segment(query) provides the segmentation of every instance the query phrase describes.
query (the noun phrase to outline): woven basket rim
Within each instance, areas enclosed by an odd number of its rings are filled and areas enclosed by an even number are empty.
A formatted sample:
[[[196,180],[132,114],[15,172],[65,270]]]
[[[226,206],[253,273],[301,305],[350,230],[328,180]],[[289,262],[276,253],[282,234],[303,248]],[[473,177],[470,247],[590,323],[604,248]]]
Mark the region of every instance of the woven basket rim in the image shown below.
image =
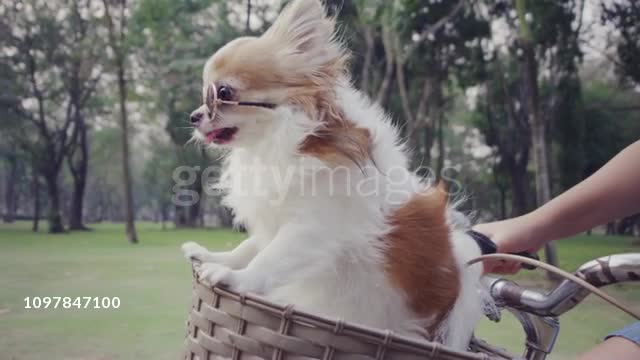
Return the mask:
[[[348,337],[386,348],[401,351],[408,351],[417,355],[423,355],[429,358],[439,355],[443,355],[450,359],[495,359],[514,358],[514,356],[503,350],[495,347],[483,341],[474,339],[471,348],[480,352],[461,351],[455,350],[436,342],[407,337],[393,332],[347,321],[342,319],[322,316],[297,309],[294,305],[275,302],[263,296],[252,293],[242,294],[222,286],[209,286],[199,282],[195,268],[193,272],[194,282],[194,289],[204,289],[222,298],[226,298],[257,310],[266,314],[297,323],[310,325],[339,336]]]

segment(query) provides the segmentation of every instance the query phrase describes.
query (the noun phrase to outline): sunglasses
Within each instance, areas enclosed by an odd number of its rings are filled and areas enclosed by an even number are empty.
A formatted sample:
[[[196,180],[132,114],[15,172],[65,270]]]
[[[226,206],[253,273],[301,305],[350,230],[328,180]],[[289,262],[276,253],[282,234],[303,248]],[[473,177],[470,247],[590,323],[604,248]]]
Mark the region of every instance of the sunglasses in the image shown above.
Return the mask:
[[[229,100],[232,96],[232,90],[226,86],[222,86],[218,88],[212,83],[206,88],[204,103],[209,112],[209,117],[212,118],[217,112],[218,106],[222,105],[245,106],[261,107],[271,109],[275,108],[277,105],[273,103],[260,102],[238,101]]]

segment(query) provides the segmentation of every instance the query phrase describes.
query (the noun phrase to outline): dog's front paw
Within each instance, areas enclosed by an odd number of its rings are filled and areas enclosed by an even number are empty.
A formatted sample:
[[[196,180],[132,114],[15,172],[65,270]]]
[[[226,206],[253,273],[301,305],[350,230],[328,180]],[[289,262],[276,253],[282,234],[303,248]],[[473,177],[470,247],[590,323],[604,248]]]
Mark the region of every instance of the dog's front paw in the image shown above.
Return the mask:
[[[230,275],[232,271],[231,269],[223,265],[212,263],[202,263],[198,264],[195,264],[194,267],[198,276],[199,281],[204,284],[209,286],[222,285],[230,285]]]
[[[254,274],[246,270],[233,270],[226,266],[215,263],[197,263],[193,265],[198,275],[198,280],[202,283],[209,286],[222,285],[230,289],[240,293],[263,293],[265,289],[266,280],[263,276]]]
[[[194,242],[185,242],[181,247],[183,253],[186,258],[193,261],[194,260],[200,262],[205,262],[209,257],[209,251],[202,246]]]

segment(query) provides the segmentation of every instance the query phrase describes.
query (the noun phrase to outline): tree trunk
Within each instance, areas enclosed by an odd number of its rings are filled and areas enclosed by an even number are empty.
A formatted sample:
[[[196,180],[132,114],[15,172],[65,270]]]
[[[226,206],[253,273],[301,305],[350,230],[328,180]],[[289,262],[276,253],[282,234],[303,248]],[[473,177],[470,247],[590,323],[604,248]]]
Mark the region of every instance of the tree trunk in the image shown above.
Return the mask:
[[[396,63],[396,78],[403,111],[405,117],[408,146],[413,155],[411,160],[413,168],[417,168],[419,176],[425,175],[425,164],[430,170],[431,162],[431,156],[430,152],[433,145],[435,124],[433,122],[433,116],[427,116],[427,106],[432,104],[431,113],[439,111],[437,108],[437,101],[433,101],[434,96],[441,90],[441,82],[439,78],[435,77],[425,77],[416,81],[422,80],[422,89],[418,103],[417,108],[414,113],[409,96],[409,87],[404,74],[404,65],[399,59]]]
[[[245,33],[248,34],[250,33],[250,20],[251,16],[252,6],[251,0],[247,0],[246,15]]]
[[[84,193],[86,185],[84,178],[83,180],[77,179],[79,180],[74,180],[73,191],[72,195],[69,222],[69,230],[90,230],[83,224],[83,209]]]
[[[528,197],[529,193],[526,169],[526,165],[515,164],[515,161],[507,161],[506,164],[509,175],[510,187],[512,191],[512,204],[510,217],[514,217],[522,215],[529,211],[529,205]]]
[[[17,191],[16,187],[18,180],[18,162],[16,156],[12,155],[8,157],[8,171],[6,183],[5,194],[5,212],[2,220],[6,223],[10,223],[14,222],[17,205]]]
[[[227,227],[229,228],[234,226],[233,221],[233,214],[231,210],[227,207],[220,205],[216,206],[215,212],[219,218],[220,224],[223,227]],[[218,205],[220,202],[221,201],[217,201]]]
[[[199,180],[195,182],[192,186],[192,190],[197,192],[199,201],[197,201],[190,205],[186,206],[176,205],[175,208],[175,214],[174,223],[176,227],[187,227],[191,228],[199,226],[199,220],[201,211],[202,195],[202,188]]]
[[[371,65],[374,52],[375,45],[374,36],[374,31],[371,26],[365,25],[362,31],[364,38],[366,46],[363,63],[361,71],[360,80],[360,90],[365,93],[373,97],[373,92],[369,88],[369,82],[371,71]]]
[[[627,217],[620,219],[615,227],[616,229],[615,231],[617,235],[626,235],[633,236],[636,224],[636,223],[640,222],[640,213],[632,215]]]
[[[549,167],[547,152],[546,127],[543,122],[535,121],[532,125],[532,139],[533,155],[536,171],[536,201],[538,207],[543,205],[551,199],[549,175],[548,171]]]
[[[60,197],[57,178],[57,172],[50,172],[52,173],[43,174],[46,184],[48,197],[49,201],[48,206],[48,211],[49,233],[61,233],[65,231],[62,220],[60,209]]]
[[[40,180],[38,175],[36,171],[33,171],[32,188],[34,199],[33,213],[33,217],[32,232],[39,232],[40,208]]]
[[[390,26],[386,24],[383,24],[382,31],[382,41],[385,52],[385,73],[377,92],[375,100],[380,106],[384,107],[387,101],[389,94],[389,90],[393,77],[395,66],[395,52],[392,37],[390,33]]]
[[[127,91],[124,64],[121,53],[118,60],[118,82],[119,88],[120,118],[122,150],[123,181],[124,189],[124,216],[126,224],[126,233],[129,242],[133,244],[138,242],[135,228],[132,189],[130,170],[129,157],[128,130],[128,124],[126,104],[127,100]]]
[[[500,219],[498,220],[502,220],[506,219],[506,189],[500,185],[499,189],[500,205]]]
[[[189,206],[176,205],[174,211],[174,224],[176,228],[179,228],[190,227],[190,213]]]
[[[110,6],[107,0],[103,0],[104,9],[105,9],[104,17],[106,21],[108,29],[110,46],[115,54],[115,62],[117,73],[119,96],[120,119],[121,135],[124,200],[124,218],[126,225],[126,234],[129,242],[133,244],[138,242],[135,228],[132,189],[129,159],[128,128],[128,124],[126,104],[127,100],[127,86],[125,72],[125,47],[126,9],[126,0],[120,0],[120,22],[117,37],[116,34],[116,29],[111,15]]]
[[[516,5],[520,26],[520,33],[519,44],[523,51],[524,60],[521,65],[521,70],[527,106],[529,122],[531,129],[531,138],[533,150],[533,156],[536,173],[536,198],[538,207],[542,206],[551,199],[549,176],[549,166],[547,157],[546,126],[545,122],[540,113],[540,109],[537,78],[538,74],[537,62],[535,56],[535,51],[531,33],[525,16],[526,12],[524,0],[517,0]],[[557,252],[553,242],[550,242],[545,245],[545,254],[546,262],[554,266],[558,266]],[[548,273],[549,277],[553,278],[552,273]]]
[[[87,129],[83,119],[77,122],[78,130],[78,141],[76,151],[79,150],[77,160],[75,159],[75,152],[69,156],[69,167],[73,180],[73,189],[70,212],[69,223],[70,230],[90,230],[83,224],[83,209],[87,175],[88,171],[88,162],[89,152],[87,138]]]
[[[161,227],[163,231],[166,230],[167,212],[167,207],[166,205],[161,203],[160,208],[160,215]]]
[[[525,81],[525,85],[528,108],[529,120],[531,128],[531,139],[533,150],[533,157],[536,173],[535,181],[536,185],[536,206],[540,207],[551,199],[549,175],[549,166],[547,154],[548,154],[546,136],[546,125],[540,114],[537,79],[537,67],[533,45],[529,42],[523,42],[523,47],[525,59],[523,76]],[[545,244],[544,250],[546,262],[557,267],[558,261],[556,247],[552,241]],[[555,278],[552,273],[548,273],[550,278]]]
[[[436,176],[438,180],[441,179],[441,175],[444,167],[445,157],[444,128],[443,100],[442,95],[442,90],[440,86],[436,91],[434,100],[432,103],[432,111],[433,121],[437,129],[436,137],[438,153],[438,157],[436,160]]]
[[[498,166],[494,166],[492,171],[494,183],[495,187],[498,189],[499,193],[500,216],[499,220],[503,220],[506,219],[507,213],[506,207],[507,193],[507,187],[500,179],[499,171]]]

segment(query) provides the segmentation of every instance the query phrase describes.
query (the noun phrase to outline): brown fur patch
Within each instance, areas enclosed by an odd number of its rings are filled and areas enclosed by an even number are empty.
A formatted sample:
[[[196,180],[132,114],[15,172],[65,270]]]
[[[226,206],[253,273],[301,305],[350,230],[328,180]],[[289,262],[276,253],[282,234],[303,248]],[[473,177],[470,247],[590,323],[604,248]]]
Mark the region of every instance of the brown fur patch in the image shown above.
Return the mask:
[[[240,81],[245,89],[258,90],[263,90],[272,87],[281,87],[286,84],[287,80],[283,73],[280,65],[273,55],[273,49],[269,49],[269,44],[258,38],[239,38],[228,44],[214,55],[213,59],[205,73],[211,74],[215,74],[215,78],[205,79],[206,82],[210,82],[220,79],[235,79]]]
[[[205,79],[205,82],[212,82],[219,79],[238,79],[242,84],[244,89],[248,89],[253,91],[274,88],[287,88],[293,96],[298,94],[307,96],[331,88],[338,77],[345,72],[348,55],[343,54],[311,72],[307,68],[305,72],[296,68],[301,64],[286,58],[278,57],[278,53],[274,51],[283,45],[275,43],[273,39],[265,38],[244,37],[234,40],[216,53],[204,73],[215,74],[212,78]]]
[[[447,204],[449,201],[449,194],[446,182],[444,180],[440,180],[436,186],[436,190],[440,192],[444,198]]]
[[[332,166],[344,166],[355,165],[362,167],[370,155],[371,141],[370,133],[368,129],[358,127],[348,121],[326,121],[326,125],[314,134],[307,137],[301,144],[299,149],[301,153],[313,156],[321,160],[326,164]]]
[[[421,194],[417,194],[401,207],[394,211],[389,218],[389,222],[393,229],[385,238],[385,270],[392,283],[406,293],[412,310],[422,317],[435,319],[434,323],[430,324],[427,330],[432,334],[452,307],[459,293],[459,274],[449,236],[450,231],[446,218],[447,195],[439,188],[430,188]]]

